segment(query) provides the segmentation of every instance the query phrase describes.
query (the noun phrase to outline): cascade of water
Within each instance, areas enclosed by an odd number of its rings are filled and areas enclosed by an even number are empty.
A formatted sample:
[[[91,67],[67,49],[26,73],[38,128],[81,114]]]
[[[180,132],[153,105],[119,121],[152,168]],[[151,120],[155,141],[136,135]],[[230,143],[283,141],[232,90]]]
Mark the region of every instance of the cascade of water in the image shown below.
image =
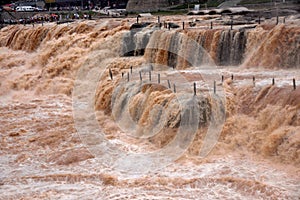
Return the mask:
[[[150,37],[152,33],[156,28],[157,27],[147,27],[143,28],[139,28],[133,29],[128,32],[124,34],[123,41],[124,44],[123,45],[122,55],[127,56],[139,56],[144,55],[145,49],[149,41]]]
[[[177,32],[173,32],[155,31],[152,35],[146,49],[145,55],[145,59],[149,62],[156,63],[179,69],[184,69],[188,67],[194,66],[198,66],[205,65],[213,63],[212,62],[209,55],[202,46],[197,43],[197,41],[193,40],[182,33]],[[169,51],[165,51],[166,48]]]
[[[175,128],[182,125],[184,130],[186,125],[197,124],[197,126],[204,126],[209,122],[211,111],[210,104],[207,98],[202,96],[197,96],[191,97],[191,94],[179,93],[175,95],[172,91],[165,87],[145,81],[146,82],[132,82],[119,84],[113,92],[111,105],[112,107],[112,114],[114,118],[123,129],[137,137],[150,137],[160,132],[164,127],[171,128]],[[186,106],[179,106],[178,98],[181,103]],[[180,112],[184,113],[179,117]],[[196,115],[199,116],[195,118]]]
[[[244,32],[227,30],[226,31],[222,31],[218,46],[217,55],[217,59],[218,57],[217,63],[224,66],[231,65],[239,65],[242,61],[245,49],[246,41],[244,36]]]

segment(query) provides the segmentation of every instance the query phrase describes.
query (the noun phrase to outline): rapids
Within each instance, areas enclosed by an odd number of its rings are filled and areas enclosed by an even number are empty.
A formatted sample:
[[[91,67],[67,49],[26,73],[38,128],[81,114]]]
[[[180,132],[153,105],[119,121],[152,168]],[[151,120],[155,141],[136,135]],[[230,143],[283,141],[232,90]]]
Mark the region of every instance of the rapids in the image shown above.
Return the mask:
[[[230,31],[227,27],[206,28],[209,20],[200,21],[200,26],[183,30],[167,30],[154,23],[139,29],[133,29],[134,19],[104,19],[92,21],[79,21],[69,24],[47,24],[33,27],[17,25],[0,29],[0,199],[79,199],[219,199],[298,199],[300,183],[300,86],[300,31],[299,20],[287,20],[287,24],[272,25],[274,19],[253,28],[237,27]],[[174,16],[165,16],[163,20],[179,22],[182,18]],[[293,78],[298,87],[293,88]],[[193,18],[184,16],[185,21]]]

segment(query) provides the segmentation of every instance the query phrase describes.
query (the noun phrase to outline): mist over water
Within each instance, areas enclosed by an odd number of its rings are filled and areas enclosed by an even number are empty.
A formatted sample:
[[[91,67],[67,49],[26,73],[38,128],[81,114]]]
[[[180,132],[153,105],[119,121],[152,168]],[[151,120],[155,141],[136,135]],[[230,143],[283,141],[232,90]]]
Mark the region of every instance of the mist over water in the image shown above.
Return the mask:
[[[0,30],[0,169],[0,197],[4,199],[88,198],[104,199],[162,199],[166,198],[177,199],[299,199],[300,135],[300,82],[299,21],[275,26],[259,25],[255,28],[229,30],[225,28],[208,29],[168,30],[153,24],[140,29],[130,29],[134,19],[107,19],[94,21],[80,21],[69,24],[37,26],[8,26]],[[293,88],[293,77],[298,87]]]

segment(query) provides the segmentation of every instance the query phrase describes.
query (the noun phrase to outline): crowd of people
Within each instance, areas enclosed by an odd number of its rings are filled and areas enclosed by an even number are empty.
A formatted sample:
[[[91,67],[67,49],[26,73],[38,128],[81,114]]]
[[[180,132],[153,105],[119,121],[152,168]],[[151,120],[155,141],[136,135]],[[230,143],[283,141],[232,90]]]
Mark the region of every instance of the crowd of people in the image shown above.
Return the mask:
[[[1,24],[32,24],[37,23],[52,22],[56,22],[64,20],[86,19],[91,19],[91,14],[80,13],[76,13],[64,14],[65,15],[60,14],[60,15],[53,13],[49,14],[37,14],[31,17],[26,18],[22,18],[18,19],[12,18],[8,19],[4,19],[0,21]]]

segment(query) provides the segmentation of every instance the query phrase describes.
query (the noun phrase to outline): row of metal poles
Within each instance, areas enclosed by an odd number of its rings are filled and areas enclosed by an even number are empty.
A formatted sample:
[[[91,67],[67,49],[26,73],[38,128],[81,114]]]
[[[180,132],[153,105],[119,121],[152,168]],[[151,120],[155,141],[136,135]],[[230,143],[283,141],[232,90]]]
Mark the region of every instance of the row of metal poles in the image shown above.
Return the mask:
[[[132,67],[130,67],[130,72],[127,72],[127,82],[131,81],[130,80],[130,74],[134,73]],[[296,90],[296,80],[294,77],[292,80],[293,90]],[[159,85],[161,82],[161,76],[159,72],[157,75],[157,81]],[[194,95],[197,95],[197,86],[195,81],[193,85],[194,87]],[[109,75],[111,80],[113,80],[113,74],[111,69],[109,67]],[[214,80],[213,86],[213,90],[216,95],[216,80]],[[149,82],[150,81],[152,81],[152,74],[150,70],[148,73]],[[139,71],[139,77],[140,81],[143,81],[143,78],[142,73],[143,72]],[[170,80],[167,80],[169,90],[170,88],[171,90],[171,84]],[[175,94],[176,92],[176,86],[174,82],[173,86],[173,90]],[[255,87],[256,80],[255,76],[253,76],[253,84]],[[275,85],[275,78],[272,78],[272,85]],[[222,75],[221,78],[222,84],[224,81],[224,75]],[[232,82],[234,80],[234,76],[232,73],[231,78]],[[124,72],[122,72],[122,78],[125,76]]]
[[[159,26],[160,27],[164,26],[163,27],[170,30],[172,27],[172,23],[170,22],[165,22],[161,23],[160,18],[160,16],[158,16],[157,19]],[[232,19],[230,22],[230,30],[233,30],[234,22]],[[276,19],[276,25],[280,24],[279,23],[279,16],[277,16]],[[211,20],[210,25],[210,29],[213,29],[214,24],[213,23]],[[185,30],[185,23],[183,20],[182,25],[182,29]],[[258,20],[258,24],[261,24],[261,18],[259,15]],[[136,22],[139,23],[139,17],[138,15]],[[283,19],[283,23],[285,24],[286,18],[285,20],[285,16]]]

